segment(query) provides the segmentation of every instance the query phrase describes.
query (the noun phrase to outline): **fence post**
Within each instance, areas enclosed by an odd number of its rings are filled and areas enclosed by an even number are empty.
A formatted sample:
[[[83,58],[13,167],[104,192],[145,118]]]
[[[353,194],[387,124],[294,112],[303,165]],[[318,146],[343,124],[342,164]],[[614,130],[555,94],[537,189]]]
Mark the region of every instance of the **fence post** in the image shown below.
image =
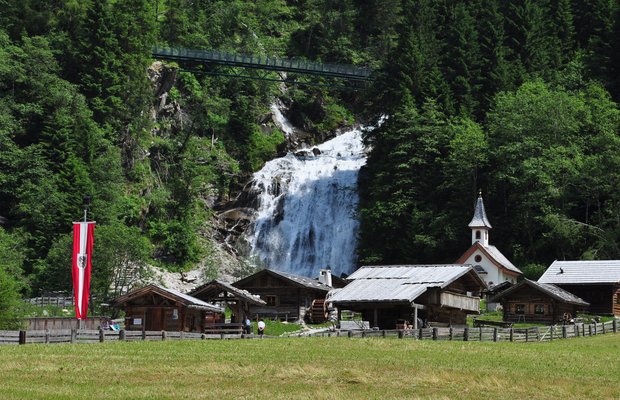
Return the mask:
[[[493,329],[493,341],[496,342],[498,341],[498,329],[499,328],[495,327]]]
[[[366,331],[364,330],[362,330],[362,336],[361,334],[362,338],[364,338],[366,337]]]
[[[77,330],[73,328],[71,330],[70,342],[75,344],[77,335]]]
[[[398,338],[401,339],[404,337],[404,331],[402,330],[398,330]],[[386,333],[384,329],[383,331],[383,336],[384,338]]]
[[[514,328],[510,327],[512,328],[509,328],[510,343],[511,342],[515,341],[514,340]]]
[[[451,326],[449,329],[449,340],[452,341],[453,339],[453,329]]]
[[[50,343],[50,331],[51,330],[47,329],[45,331],[45,342],[46,344]]]
[[[617,328],[617,319],[614,318],[613,322],[612,320],[612,329],[614,333],[617,333],[618,329]]]
[[[537,325],[535,328],[536,337],[536,341],[540,341],[540,338],[539,329]]]
[[[525,328],[525,341],[528,342],[529,338],[529,328]]]
[[[479,341],[482,341],[482,328],[480,325],[479,330]]]
[[[347,335],[350,339],[352,336],[352,331],[349,330],[347,333]]]
[[[554,327],[554,325],[551,325],[550,332],[550,341],[553,341]]]
[[[146,340],[146,331],[144,328],[141,333],[141,340],[144,341]]]
[[[162,340],[163,341],[165,341],[167,336],[167,334],[165,330],[162,330],[161,334]]]
[[[607,333],[605,331],[605,324],[603,321],[602,326],[602,334],[603,334]]]
[[[101,327],[99,330],[99,342],[102,343],[104,342],[105,338],[104,330]]]
[[[565,339],[567,338],[567,328],[564,324],[562,327],[562,338]]]
[[[470,328],[466,327],[464,329],[463,339],[464,341],[468,341],[469,339],[469,329]]]
[[[596,322],[595,321],[594,328],[594,335],[597,335],[598,334],[598,330]]]
[[[434,341],[438,340],[438,328],[433,328],[432,335],[432,337]]]
[[[423,328],[421,327],[420,326],[418,334],[418,338],[419,340],[423,340]]]
[[[119,332],[119,341],[124,341],[125,339],[125,330],[123,329],[122,328]]]
[[[22,345],[26,344],[26,341],[27,335],[26,331],[22,330],[20,330],[19,333],[19,344]]]

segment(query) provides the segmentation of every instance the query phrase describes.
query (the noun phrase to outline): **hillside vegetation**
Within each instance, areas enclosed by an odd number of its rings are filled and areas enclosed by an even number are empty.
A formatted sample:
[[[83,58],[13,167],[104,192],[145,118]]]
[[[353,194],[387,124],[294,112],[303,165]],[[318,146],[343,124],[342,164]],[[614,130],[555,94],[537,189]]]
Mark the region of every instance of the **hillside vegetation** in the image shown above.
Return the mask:
[[[213,211],[235,197],[253,172],[285,149],[285,137],[269,120],[269,106],[277,96],[287,105],[289,119],[316,141],[353,120],[374,122],[381,114],[389,118],[380,128],[366,134],[370,152],[361,184],[359,263],[452,262],[466,248],[469,236],[466,227],[478,189],[482,189],[492,225],[492,242],[532,277],[554,258],[620,258],[620,156],[619,7],[617,1],[524,0],[516,1],[301,0],[215,1],[211,0],[39,1],[8,1],[0,15],[0,251],[0,312],[8,313],[18,296],[54,290],[70,290],[70,222],[81,218],[82,196],[91,195],[90,219],[98,221],[93,291],[99,303],[115,296],[114,283],[120,267],[141,271],[150,263],[178,272],[200,264],[212,265],[216,275],[219,261],[212,250],[217,239]],[[181,72],[176,64],[154,66],[150,47],[155,44],[363,65],[375,68],[374,84],[362,91],[340,90],[329,81],[317,78],[320,87],[290,86],[283,91],[278,83]],[[163,106],[157,92],[156,71],[177,74]]]

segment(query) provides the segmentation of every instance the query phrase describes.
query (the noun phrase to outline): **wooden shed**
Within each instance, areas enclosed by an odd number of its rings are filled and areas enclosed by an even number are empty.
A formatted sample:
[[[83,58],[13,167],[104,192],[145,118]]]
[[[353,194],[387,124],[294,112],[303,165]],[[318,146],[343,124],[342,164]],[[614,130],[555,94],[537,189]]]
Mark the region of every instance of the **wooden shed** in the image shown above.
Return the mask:
[[[253,306],[261,307],[266,305],[266,302],[257,295],[252,294],[246,290],[235,287],[228,283],[218,280],[213,280],[196,288],[189,293],[192,296],[209,303],[216,303],[225,307],[229,307],[232,311],[230,324],[240,324],[244,321],[246,317],[252,319],[250,312],[250,307]]]
[[[140,330],[153,331],[162,330],[171,331],[204,332],[205,320],[212,320],[224,313],[224,309],[175,290],[152,285],[137,289],[117,298],[112,302],[112,306],[125,309],[125,330]]]
[[[518,322],[552,324],[563,322],[565,315],[573,317],[580,311],[584,310],[590,305],[580,298],[552,284],[546,284],[525,279],[518,284],[498,294],[490,299],[490,301],[501,303],[503,308],[503,320],[507,322]]]
[[[602,260],[592,261],[554,261],[537,282],[553,284],[579,297],[590,304],[587,311],[593,314],[604,314],[620,316],[620,260]]]
[[[394,329],[403,325],[410,325],[415,328],[419,327],[418,320],[453,325],[465,325],[467,314],[479,314],[480,293],[487,286],[470,265],[450,264],[448,265],[413,265],[363,266],[347,278],[351,281],[345,288],[332,290],[327,300],[341,311],[345,309],[361,312],[364,319],[369,321],[371,326],[383,329]]]
[[[331,287],[321,283],[317,280],[292,274],[266,269],[264,269],[232,284],[234,286],[260,296],[266,303],[265,305],[250,304],[249,311],[252,318],[259,317],[265,317],[291,321],[303,319],[315,300],[324,300]]]

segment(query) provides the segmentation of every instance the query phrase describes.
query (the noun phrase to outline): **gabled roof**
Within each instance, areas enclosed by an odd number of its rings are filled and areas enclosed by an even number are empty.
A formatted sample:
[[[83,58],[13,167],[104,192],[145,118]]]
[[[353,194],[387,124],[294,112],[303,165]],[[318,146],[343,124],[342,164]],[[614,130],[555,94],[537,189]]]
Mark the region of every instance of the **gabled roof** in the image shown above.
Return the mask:
[[[539,279],[538,283],[567,284],[616,284],[620,283],[620,260],[602,260],[598,261],[554,261]]]
[[[478,198],[476,203],[473,217],[468,226],[471,228],[482,227],[488,228],[488,229],[492,228],[492,227],[486,215],[486,214],[481,193]]]
[[[132,300],[146,295],[152,292],[176,302],[178,302],[190,308],[194,308],[217,312],[224,312],[224,309],[216,305],[208,303],[187,294],[182,293],[173,289],[165,288],[151,284],[141,288],[137,289],[130,292],[113,300],[113,304],[117,306],[124,304]]]
[[[486,247],[479,242],[475,242],[455,263],[463,263],[477,250],[479,250],[487,256],[498,268],[502,269],[509,274],[517,276],[522,274],[522,271],[514,265],[494,246],[490,245]]]
[[[336,303],[367,302],[396,302],[411,303],[428,289],[433,287],[444,288],[468,273],[482,287],[486,287],[485,283],[474,271],[470,265],[463,265],[449,264],[447,265],[404,265],[382,266],[363,266],[347,278],[352,282],[343,288],[330,292],[329,301]]]
[[[319,282],[318,280],[306,277],[268,269],[264,269],[233,283],[236,288],[244,285],[251,281],[260,275],[266,274],[289,281],[296,286],[311,289],[323,291],[327,292],[332,289],[332,288]]]
[[[528,286],[540,291],[560,302],[586,307],[590,304],[580,298],[552,284],[541,283],[525,279],[518,284],[502,292],[501,292],[489,299],[489,302],[499,302],[503,298],[519,290],[524,286]]]
[[[228,283],[218,280],[212,280],[192,290],[189,294],[190,295],[213,301],[222,301],[226,300],[237,301],[244,301],[251,304],[259,305],[263,305],[267,304],[264,300],[260,299],[260,296],[252,294],[246,290],[237,288]],[[223,297],[224,293],[226,293],[226,297]]]

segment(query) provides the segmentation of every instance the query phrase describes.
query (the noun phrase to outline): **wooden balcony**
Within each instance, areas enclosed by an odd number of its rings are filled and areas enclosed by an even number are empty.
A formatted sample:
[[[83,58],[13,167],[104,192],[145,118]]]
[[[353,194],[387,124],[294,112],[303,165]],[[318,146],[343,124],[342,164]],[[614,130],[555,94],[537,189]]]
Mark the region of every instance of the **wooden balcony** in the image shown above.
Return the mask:
[[[445,292],[441,292],[439,304],[442,306],[465,310],[469,311],[478,312],[480,308],[480,299],[476,297],[469,296]]]

